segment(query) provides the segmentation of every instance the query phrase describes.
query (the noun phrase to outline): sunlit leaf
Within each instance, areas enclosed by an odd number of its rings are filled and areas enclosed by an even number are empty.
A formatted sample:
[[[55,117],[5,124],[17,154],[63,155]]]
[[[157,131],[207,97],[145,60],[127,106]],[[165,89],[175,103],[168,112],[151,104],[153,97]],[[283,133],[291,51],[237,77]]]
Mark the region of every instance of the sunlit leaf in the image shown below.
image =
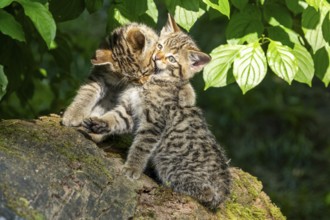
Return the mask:
[[[313,7],[317,10],[318,10],[321,5],[321,2],[324,0],[306,0],[307,4]]]
[[[202,8],[199,7],[199,0],[191,0],[187,1],[183,0],[165,0],[167,8],[170,12],[170,14],[174,15],[174,18],[177,24],[178,24],[183,28],[188,31],[190,30],[193,25],[194,25],[198,18],[202,16],[205,12]]]
[[[273,72],[281,78],[288,82],[290,85],[298,70],[298,66],[297,61],[293,53],[293,50],[287,46],[281,44],[281,42],[275,41],[271,41],[268,47],[267,53],[267,57],[268,63]]]
[[[230,68],[234,60],[238,55],[239,54],[239,50],[244,46],[240,45],[221,45],[213,50],[210,55],[211,55],[212,59],[210,63],[204,68],[203,75],[205,83],[205,89],[209,88],[210,87],[222,87],[227,85],[233,82],[228,75],[228,71]]]
[[[22,27],[15,19],[12,15],[1,9],[0,10],[0,32],[11,37],[12,38],[23,42],[25,41],[25,37],[24,32]]]
[[[224,15],[226,15],[229,19],[230,17],[230,8],[229,1],[227,0],[217,0],[217,4],[212,2],[211,0],[203,0],[204,3],[214,9],[218,11]]]
[[[31,20],[36,28],[48,47],[50,47],[52,41],[54,40],[56,32],[56,25],[51,13],[48,11],[47,7],[37,2],[33,2],[26,0],[15,0],[21,4],[23,8],[25,13]]]
[[[312,79],[314,75],[314,64],[313,59],[311,55],[305,47],[299,44],[295,44],[294,48],[293,49],[293,53],[297,60],[298,67],[298,71],[296,75],[294,77],[295,80],[299,82],[309,84],[307,85],[311,86]]]
[[[233,69],[233,74],[235,78],[243,93],[244,94],[251,89],[258,85],[264,78],[267,72],[267,63],[265,55],[259,43],[257,42],[244,46],[239,52],[239,56],[234,60]]]
[[[325,18],[325,13],[320,7],[320,10],[318,11],[311,7],[309,7],[303,12],[302,17],[302,25],[305,36],[306,39],[311,46],[313,50],[314,53],[319,49],[325,46],[326,42],[323,37],[322,28],[322,23],[324,16]]]
[[[1,64],[0,67],[0,101],[4,95],[5,95],[7,86],[8,85],[8,81],[6,76],[3,70],[3,66]]]

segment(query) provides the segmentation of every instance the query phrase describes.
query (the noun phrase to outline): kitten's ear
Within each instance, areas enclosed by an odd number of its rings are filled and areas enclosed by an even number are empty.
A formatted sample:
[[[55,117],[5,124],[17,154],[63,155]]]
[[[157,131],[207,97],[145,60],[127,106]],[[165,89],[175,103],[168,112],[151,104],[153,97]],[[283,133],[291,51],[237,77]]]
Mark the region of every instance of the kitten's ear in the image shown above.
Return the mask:
[[[127,40],[133,48],[133,49],[138,50],[143,50],[143,49],[145,45],[145,37],[143,33],[138,29],[136,28],[134,28],[128,32],[127,35]]]
[[[191,69],[193,73],[196,73],[202,70],[206,64],[207,64],[211,61],[211,57],[207,54],[199,51],[191,50],[189,52],[190,70]]]
[[[97,49],[94,56],[91,60],[91,63],[94,65],[100,65],[111,64],[112,58],[112,51],[108,49]]]
[[[181,31],[181,30],[176,23],[173,17],[168,13],[168,18],[167,22],[164,27],[163,27],[161,31],[161,35],[171,33],[177,32]]]

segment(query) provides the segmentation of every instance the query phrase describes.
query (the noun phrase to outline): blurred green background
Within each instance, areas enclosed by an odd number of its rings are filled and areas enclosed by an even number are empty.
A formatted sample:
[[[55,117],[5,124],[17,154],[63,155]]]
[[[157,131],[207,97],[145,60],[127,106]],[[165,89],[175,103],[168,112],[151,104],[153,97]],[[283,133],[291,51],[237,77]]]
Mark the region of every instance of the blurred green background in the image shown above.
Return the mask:
[[[272,73],[268,73],[262,83],[254,89],[243,95],[237,84],[231,84],[222,88],[211,88],[205,91],[202,72],[192,80],[197,93],[198,105],[203,109],[211,129],[216,136],[219,142],[226,150],[232,166],[237,166],[257,177],[263,182],[264,190],[289,219],[328,219],[330,215],[330,95],[330,88],[325,88],[322,82],[314,77],[312,89],[306,85],[295,82],[290,86]],[[30,68],[25,62],[37,62],[41,68],[33,71],[33,77],[26,75],[15,81],[12,76],[8,76],[9,82],[7,92],[0,104],[0,118],[32,118],[51,113],[60,113],[71,101],[80,85],[86,78],[91,68],[90,59],[101,40],[107,34],[106,29],[108,16],[105,8],[89,15],[85,10],[77,19],[59,23],[55,42],[62,42],[60,46],[48,53],[42,53],[46,48],[40,48],[36,42],[30,41],[34,60],[19,60],[27,58],[26,54],[11,54],[18,66]],[[226,42],[224,33],[228,20],[223,16],[214,16],[210,13],[202,16],[192,28],[190,33],[202,50],[209,53],[215,47]],[[167,18],[164,6],[159,4],[159,20],[155,28],[159,31]],[[15,47],[8,48],[9,37],[0,34],[0,49],[15,52]],[[17,43],[17,48],[22,43]]]

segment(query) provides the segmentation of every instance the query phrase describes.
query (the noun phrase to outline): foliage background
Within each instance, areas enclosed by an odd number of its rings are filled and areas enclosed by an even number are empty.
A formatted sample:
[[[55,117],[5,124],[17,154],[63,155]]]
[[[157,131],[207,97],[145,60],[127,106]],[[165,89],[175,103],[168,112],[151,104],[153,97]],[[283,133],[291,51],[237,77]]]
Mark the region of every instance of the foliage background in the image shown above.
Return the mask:
[[[89,73],[91,66],[89,61],[102,38],[115,27],[129,21],[143,22],[159,30],[165,22],[168,11],[173,15],[178,23],[192,35],[202,50],[212,54],[215,62],[192,81],[198,94],[198,105],[202,107],[212,130],[226,150],[233,166],[238,166],[256,176],[263,182],[265,190],[289,219],[326,219],[330,214],[330,190],[329,186],[330,150],[330,90],[323,85],[328,85],[330,79],[329,56],[329,0],[308,0],[304,1],[292,0],[220,0],[216,1],[200,0],[183,1],[165,0],[114,1],[106,0],[15,0],[1,0],[0,5],[0,99],[0,118],[34,118],[44,114],[61,112],[70,102],[77,89]],[[224,58],[225,63],[219,63],[219,53],[213,49],[221,45],[237,45],[246,48],[250,45],[260,46],[265,57],[271,40],[280,42],[289,53],[293,53],[294,45],[299,44],[306,48],[304,62],[307,67],[299,67],[299,62],[292,59],[287,62],[292,68],[286,69],[289,77],[281,77],[271,65],[267,66],[261,59],[255,58],[255,71],[249,72],[249,77],[241,78],[245,69],[232,68],[232,63],[226,64],[230,56]],[[309,12],[312,20],[304,26],[303,18]],[[243,14],[252,8],[258,12]],[[297,71],[304,72],[303,77],[298,77]],[[249,80],[253,75],[255,80],[251,84]],[[203,90],[211,86],[222,87]],[[242,54],[234,58],[238,61]]]

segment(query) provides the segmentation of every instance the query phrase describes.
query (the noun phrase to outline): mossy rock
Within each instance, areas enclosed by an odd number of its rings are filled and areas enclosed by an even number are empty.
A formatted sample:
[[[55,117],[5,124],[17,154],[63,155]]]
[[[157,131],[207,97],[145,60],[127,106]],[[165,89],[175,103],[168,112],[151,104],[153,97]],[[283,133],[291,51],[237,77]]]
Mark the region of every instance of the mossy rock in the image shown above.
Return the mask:
[[[121,175],[120,170],[124,162],[122,150],[124,145],[129,146],[130,138],[114,138],[99,146],[87,139],[77,129],[61,126],[59,116],[54,115],[34,120],[0,120],[0,218],[11,219],[285,219],[279,210],[262,191],[262,185],[257,179],[237,168],[230,168],[233,176],[232,192],[230,198],[220,207],[216,213],[211,212],[188,196],[178,194],[167,188],[160,186],[153,180],[144,174],[138,181],[132,181]],[[112,150],[105,153],[104,148]]]

